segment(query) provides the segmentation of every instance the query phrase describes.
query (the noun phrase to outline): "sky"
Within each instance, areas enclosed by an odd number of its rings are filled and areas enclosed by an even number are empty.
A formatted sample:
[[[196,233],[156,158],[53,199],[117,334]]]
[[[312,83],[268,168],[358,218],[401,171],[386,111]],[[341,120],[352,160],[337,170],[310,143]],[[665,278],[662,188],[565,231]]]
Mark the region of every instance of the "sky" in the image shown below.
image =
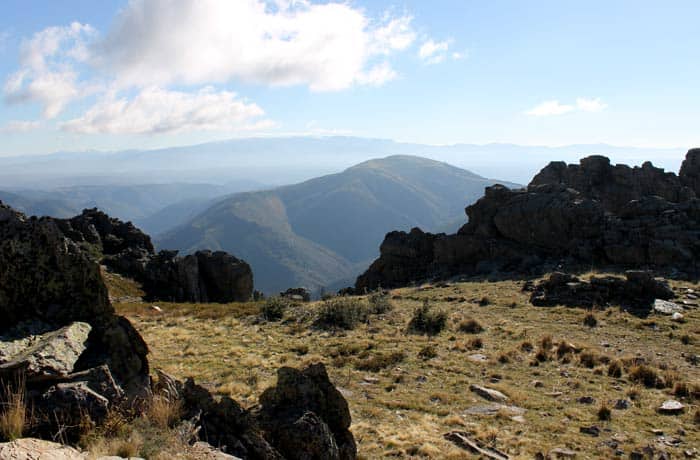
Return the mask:
[[[3,0],[0,11],[0,156],[38,154],[59,151],[140,149],[183,145],[237,137],[297,135],[348,135],[433,144],[474,143],[511,143],[529,145],[554,145],[605,143],[623,146],[688,148],[700,145],[700,30],[699,1],[591,0],[584,2],[497,0],[314,1],[310,0],[63,0]]]

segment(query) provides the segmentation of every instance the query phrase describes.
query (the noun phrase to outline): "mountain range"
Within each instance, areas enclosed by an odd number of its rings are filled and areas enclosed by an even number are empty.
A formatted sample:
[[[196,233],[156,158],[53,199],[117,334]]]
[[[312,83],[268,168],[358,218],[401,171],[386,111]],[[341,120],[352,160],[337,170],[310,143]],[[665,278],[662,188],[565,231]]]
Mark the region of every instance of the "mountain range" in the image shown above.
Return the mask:
[[[338,173],[271,190],[236,194],[220,201],[183,225],[157,238],[157,247],[192,252],[199,249],[224,250],[244,259],[253,267],[256,288],[266,293],[273,293],[294,286],[303,286],[315,290],[352,284],[354,279],[378,253],[380,243],[387,232],[394,229],[409,229],[416,226],[429,230],[455,230],[466,221],[464,207],[482,196],[485,187],[497,182],[513,187],[517,184],[489,179],[445,163],[413,156],[393,156],[364,162]]]

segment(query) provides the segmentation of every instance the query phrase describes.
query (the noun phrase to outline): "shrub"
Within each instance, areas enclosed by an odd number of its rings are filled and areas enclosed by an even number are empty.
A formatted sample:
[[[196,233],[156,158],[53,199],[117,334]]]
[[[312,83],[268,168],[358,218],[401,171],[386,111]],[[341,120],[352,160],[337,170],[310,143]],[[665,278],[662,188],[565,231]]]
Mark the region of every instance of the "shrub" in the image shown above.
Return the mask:
[[[656,370],[646,365],[642,364],[633,366],[629,371],[629,377],[632,382],[640,383],[649,388],[656,387],[659,382],[659,377]]]
[[[590,351],[585,351],[580,354],[579,359],[581,365],[590,369],[594,368],[600,361],[600,357],[597,353]]]
[[[435,346],[431,345],[427,345],[420,350],[418,354],[418,357],[424,360],[427,360],[432,359],[438,356]]]
[[[376,372],[396,364],[404,360],[405,358],[405,353],[398,351],[400,352],[382,353],[376,353],[356,361],[355,366],[358,370]]]
[[[286,310],[289,305],[289,301],[281,297],[271,297],[266,300],[261,309],[261,315],[264,320],[269,321],[278,321],[282,319]]]
[[[534,347],[532,343],[528,341],[525,341],[520,344],[520,348],[522,352],[528,353],[532,351],[533,351]]]
[[[611,419],[611,411],[604,402],[598,410],[597,415],[599,420],[603,421],[607,421]]]
[[[488,306],[491,302],[489,298],[485,296],[479,300],[479,305],[482,306]]]
[[[431,335],[437,335],[445,328],[447,317],[447,313],[440,311],[432,311],[427,299],[421,307],[417,308],[414,312],[414,314],[408,325],[408,332]]]
[[[597,326],[597,320],[595,316],[591,313],[590,312],[585,315],[583,322],[584,325],[589,327],[592,328]]]
[[[692,339],[689,334],[685,334],[680,337],[681,342],[685,345],[688,345],[692,343]]]
[[[483,331],[484,329],[480,323],[473,318],[469,318],[461,321],[458,326],[459,331],[472,334],[477,334]]]
[[[687,383],[682,381],[677,381],[679,382],[676,382],[673,388],[673,394],[678,397],[686,397],[690,395],[690,391],[689,387]]]
[[[553,340],[551,335],[547,334],[548,335],[545,335],[540,338],[539,345],[541,349],[547,352],[552,348],[553,344]]]
[[[563,341],[558,344],[556,352],[558,358],[561,359],[565,357],[567,355],[575,352],[576,348],[570,343],[565,341]]]
[[[22,379],[14,386],[3,384],[2,389],[2,406],[0,414],[0,435],[5,439],[10,441],[22,437],[27,420],[27,408],[25,398],[25,391],[24,382]]]
[[[700,425],[700,409],[697,409],[694,415],[694,423],[698,425]]]
[[[368,300],[370,312],[374,314],[383,314],[391,310],[392,306],[389,299],[389,295],[387,291],[379,290],[369,295]]]
[[[338,297],[322,303],[316,320],[314,324],[323,329],[344,329],[348,330],[353,329],[361,322],[366,322],[368,318],[368,308],[359,299],[347,297]]]
[[[483,341],[481,338],[477,337],[472,339],[471,339],[468,344],[469,349],[474,350],[483,348]]]
[[[616,360],[609,363],[608,368],[607,375],[610,377],[616,378],[620,378],[622,375],[622,365],[620,361]]]

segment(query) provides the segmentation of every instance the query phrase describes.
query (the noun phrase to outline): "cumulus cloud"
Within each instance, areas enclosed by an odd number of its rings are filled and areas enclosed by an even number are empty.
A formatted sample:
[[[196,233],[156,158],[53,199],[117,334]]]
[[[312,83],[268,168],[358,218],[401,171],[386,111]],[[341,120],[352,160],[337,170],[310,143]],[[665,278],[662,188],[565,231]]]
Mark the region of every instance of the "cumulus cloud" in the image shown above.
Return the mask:
[[[0,127],[0,132],[5,133],[22,133],[31,131],[37,129],[41,123],[37,121],[13,120]]]
[[[546,116],[552,116],[561,115],[577,111],[586,112],[599,112],[607,108],[607,105],[602,102],[599,98],[594,98],[590,99],[586,98],[577,98],[576,103],[574,104],[563,104],[556,100],[551,100],[545,101],[525,112],[526,115],[541,117]]]
[[[265,112],[256,104],[243,101],[234,92],[224,91],[217,92],[211,88],[205,88],[195,93],[171,91],[156,87],[150,87],[142,90],[131,100],[125,97],[120,98],[110,94],[90,108],[83,116],[68,121],[62,124],[62,129],[78,133],[143,134],[166,133],[186,131],[237,131],[257,129],[270,126],[271,122],[261,118]]]
[[[87,25],[75,22],[68,26],[48,28],[36,33],[31,39],[23,42],[20,52],[20,69],[8,77],[3,88],[6,102],[11,103],[37,102],[42,105],[44,118],[55,118],[69,102],[77,97],[81,93],[77,80],[77,74],[73,69],[73,64],[87,59],[86,38],[94,33],[94,29]]]
[[[414,40],[410,17],[388,18],[373,22],[362,10],[345,3],[276,2],[276,9],[261,0],[133,0],[120,14],[111,30],[95,47],[96,63],[109,72],[115,73],[121,85],[152,85],[221,83],[236,78],[255,83],[275,86],[306,85],[315,91],[340,90],[365,81],[373,58],[406,49]]]
[[[306,86],[312,91],[338,91],[358,85],[381,86],[399,77],[391,62],[393,54],[407,51],[417,40],[412,16],[386,14],[373,18],[363,9],[343,0],[317,1],[297,0],[130,0],[115,18],[111,26],[101,34],[89,25],[76,22],[64,27],[48,27],[22,43],[19,69],[7,77],[3,85],[4,100],[10,104],[32,102],[41,104],[44,119],[55,118],[73,101],[93,95],[97,100],[81,116],[60,124],[64,130],[82,133],[153,133],[192,130],[237,130],[262,128],[270,125],[260,107],[237,97],[233,92],[212,90],[209,84],[221,88],[238,81],[270,86]],[[446,57],[461,58],[461,53],[449,52],[450,43],[429,40],[421,46],[420,55],[428,62],[438,62]]]

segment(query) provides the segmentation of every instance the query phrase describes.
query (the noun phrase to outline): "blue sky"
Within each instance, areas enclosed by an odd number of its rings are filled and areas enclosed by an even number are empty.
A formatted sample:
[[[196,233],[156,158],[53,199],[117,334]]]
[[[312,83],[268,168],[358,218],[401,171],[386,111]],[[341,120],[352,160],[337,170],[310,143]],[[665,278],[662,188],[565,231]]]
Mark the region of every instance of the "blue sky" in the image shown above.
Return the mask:
[[[700,145],[700,79],[700,2],[694,1],[402,1],[360,1],[342,2],[235,0],[68,1],[4,0],[0,11],[0,82],[3,96],[0,114],[0,155],[36,154],[64,150],[151,148],[235,137],[297,134],[366,136],[435,144],[504,142],[535,145],[587,143],[684,148]]]

